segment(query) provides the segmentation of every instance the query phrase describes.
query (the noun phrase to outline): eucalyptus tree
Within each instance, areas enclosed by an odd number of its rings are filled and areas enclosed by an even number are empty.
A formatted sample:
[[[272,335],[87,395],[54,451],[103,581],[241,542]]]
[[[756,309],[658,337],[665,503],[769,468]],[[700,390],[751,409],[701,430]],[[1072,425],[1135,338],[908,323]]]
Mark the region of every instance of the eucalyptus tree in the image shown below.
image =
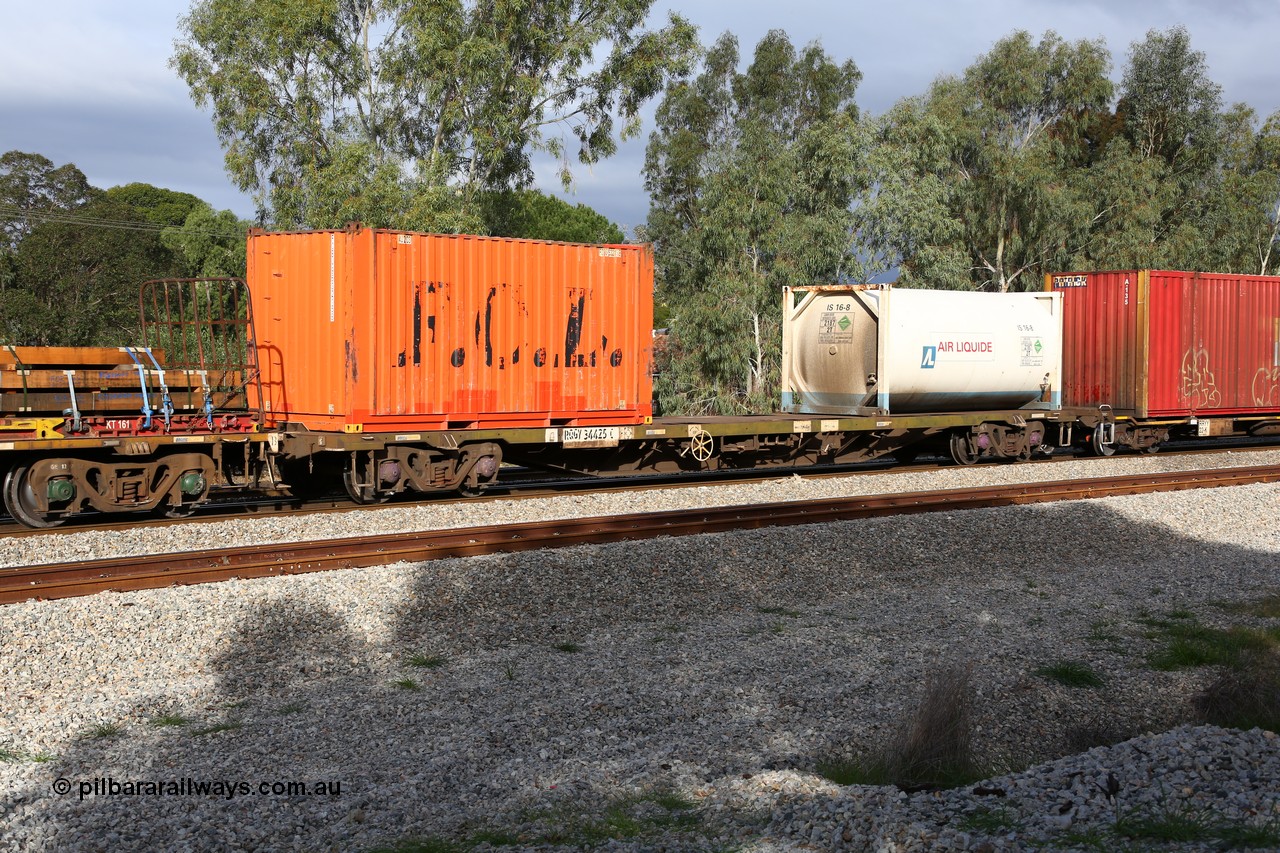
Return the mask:
[[[1280,112],[1260,123],[1252,108],[1238,104],[1223,114],[1222,146],[1216,167],[1204,180],[1205,187],[1200,192],[1208,201],[1201,206],[1195,221],[1204,243],[1201,265],[1181,265],[1187,268],[1266,275],[1280,272],[1280,160]]]
[[[202,202],[193,208],[179,225],[162,229],[160,236],[161,244],[172,252],[185,277],[243,277],[246,273],[246,234],[252,223],[240,219],[230,210],[217,211],[209,204]]]
[[[1163,159],[1175,175],[1200,172],[1215,166],[1223,141],[1224,119],[1222,113],[1221,86],[1210,79],[1206,59],[1202,52],[1192,50],[1190,36],[1185,27],[1175,26],[1166,31],[1149,30],[1144,41],[1132,43],[1130,58],[1123,74],[1118,112],[1123,113],[1125,133],[1140,156]]]
[[[210,106],[229,174],[237,186],[255,197],[262,217],[284,226],[333,226],[355,218],[382,225],[448,229],[476,224],[474,202],[478,191],[521,187],[531,182],[533,153],[542,151],[560,159],[562,178],[571,178],[570,156],[587,165],[615,153],[618,138],[639,132],[640,107],[673,76],[687,71],[696,57],[696,30],[674,13],[659,30],[644,27],[653,0],[261,0],[193,0],[171,62],[199,106]]]
[[[41,154],[11,150],[0,156],[0,250],[12,251],[41,219],[41,214],[68,211],[90,200],[98,191],[91,187],[85,175],[73,164],[58,166]]]
[[[1086,241],[1096,213],[1082,177],[1089,152],[1087,133],[1096,115],[1109,109],[1113,89],[1108,77],[1110,57],[1102,41],[1066,41],[1050,30],[1038,42],[1021,30],[999,41],[959,77],[940,77],[924,95],[902,101],[877,123],[869,162],[874,190],[857,212],[860,238],[882,265],[899,265],[902,283],[956,289],[979,288],[1002,291],[1035,288],[1044,269],[1069,257],[1073,247]]]
[[[571,204],[559,198],[537,190],[486,192],[480,201],[487,235],[583,243],[624,243],[625,236],[620,228],[601,214],[585,204]]]
[[[751,63],[741,72],[737,40],[727,32],[709,49],[697,78],[668,85],[647,150],[644,178],[652,202],[644,237],[653,241],[658,267],[659,299],[671,313],[670,360],[662,366],[657,388],[664,410],[694,413],[760,411],[777,403],[782,285],[827,282],[856,274],[850,245],[852,200],[858,187],[857,109],[853,98],[861,76],[853,62],[836,63],[816,42],[797,51],[783,31],[772,31],[757,45]]]
[[[74,210],[74,215],[38,222],[19,244],[14,254],[15,283],[4,295],[0,311],[0,341],[17,344],[62,346],[130,344],[138,341],[138,285],[145,280],[182,274],[174,255],[160,243],[159,227],[149,218],[148,212],[104,193]]]

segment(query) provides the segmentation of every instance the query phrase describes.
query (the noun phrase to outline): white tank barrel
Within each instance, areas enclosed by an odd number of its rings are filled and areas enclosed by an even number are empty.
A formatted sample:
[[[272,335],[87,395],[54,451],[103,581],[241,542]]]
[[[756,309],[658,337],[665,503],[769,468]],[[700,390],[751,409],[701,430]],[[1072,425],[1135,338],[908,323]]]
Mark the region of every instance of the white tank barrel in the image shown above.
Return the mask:
[[[862,415],[1012,409],[1057,409],[1061,404],[1062,318],[1060,293],[995,293],[833,285],[784,289],[782,410],[797,413]]]

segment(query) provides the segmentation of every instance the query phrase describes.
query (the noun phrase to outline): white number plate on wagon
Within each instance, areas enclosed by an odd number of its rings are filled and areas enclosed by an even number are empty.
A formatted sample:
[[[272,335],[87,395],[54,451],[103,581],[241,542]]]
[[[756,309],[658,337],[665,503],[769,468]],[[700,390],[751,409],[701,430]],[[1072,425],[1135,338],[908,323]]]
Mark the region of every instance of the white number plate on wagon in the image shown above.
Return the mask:
[[[612,425],[612,427],[565,427],[561,429],[561,444],[566,447],[614,447],[619,444],[620,428]]]

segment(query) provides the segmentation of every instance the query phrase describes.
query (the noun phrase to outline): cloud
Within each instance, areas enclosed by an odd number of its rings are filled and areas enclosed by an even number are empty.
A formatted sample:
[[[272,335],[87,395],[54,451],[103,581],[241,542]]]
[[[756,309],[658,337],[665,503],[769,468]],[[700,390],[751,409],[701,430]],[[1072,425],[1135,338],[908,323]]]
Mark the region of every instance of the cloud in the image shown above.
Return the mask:
[[[6,16],[4,49],[0,53],[0,152],[13,149],[42,153],[58,163],[75,162],[98,187],[140,181],[192,193],[245,217],[254,212],[252,202],[230,185],[209,116],[193,106],[186,88],[167,65],[186,3],[161,0],[108,3],[97,0],[62,0]],[[817,39],[837,60],[853,59],[865,75],[856,99],[864,113],[881,114],[901,98],[922,93],[938,75],[960,73],[1000,38],[1019,28],[1038,35],[1051,28],[1067,39],[1106,38],[1119,80],[1132,42],[1143,39],[1147,31],[1185,23],[1228,102],[1245,101],[1264,117],[1280,108],[1280,93],[1274,85],[1274,39],[1280,28],[1280,5],[1271,0],[1224,0],[1211,4],[1181,0],[954,0],[948,3],[904,0],[894,3],[832,3],[827,0],[698,0],[661,0],[649,21],[659,26],[673,9],[699,25],[704,44],[732,29],[746,58],[770,28],[783,28],[798,46]],[[590,170],[575,166],[576,190],[567,200],[591,205],[619,224],[634,226],[647,218],[648,204],[641,175],[645,139],[623,144],[616,156]],[[538,165],[538,186],[561,195],[553,166]],[[650,104],[644,135],[654,128]]]

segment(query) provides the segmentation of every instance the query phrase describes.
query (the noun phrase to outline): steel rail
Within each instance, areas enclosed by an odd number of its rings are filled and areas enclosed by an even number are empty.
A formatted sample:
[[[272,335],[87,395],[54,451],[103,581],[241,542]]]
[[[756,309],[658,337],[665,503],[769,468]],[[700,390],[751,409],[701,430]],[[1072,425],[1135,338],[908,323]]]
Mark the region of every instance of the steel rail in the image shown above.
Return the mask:
[[[41,536],[72,535],[89,531],[107,531],[164,527],[179,524],[207,524],[254,518],[319,515],[406,506],[456,503],[473,504],[502,500],[528,500],[569,494],[588,495],[709,486],[727,486],[755,483],[783,477],[798,477],[808,480],[928,472],[946,469],[959,470],[949,461],[904,464],[884,458],[838,465],[785,465],[748,469],[723,469],[707,472],[605,476],[505,481],[474,497],[461,497],[454,493],[423,494],[371,505],[356,504],[344,496],[303,499],[286,496],[223,501],[203,506],[194,515],[178,518],[162,518],[144,513],[115,516],[86,515],[73,517],[66,526],[35,529],[21,528],[0,510],[0,537],[14,539]],[[1153,458],[1166,459],[1176,456],[1212,455],[1235,450],[1249,451],[1274,449],[1274,443],[1253,443],[1170,449]],[[1020,463],[1019,470],[1030,476],[1037,467],[1071,463],[1104,465],[1117,457],[1062,455]]]
[[[149,555],[6,569],[0,569],[0,605],[30,599],[66,598],[109,590],[126,591],[233,579],[286,575],[317,571],[612,542],[923,513],[1140,494],[1160,491],[1280,482],[1280,465],[1001,485],[1002,486],[770,503],[428,531],[322,541],[251,546],[180,554]]]

